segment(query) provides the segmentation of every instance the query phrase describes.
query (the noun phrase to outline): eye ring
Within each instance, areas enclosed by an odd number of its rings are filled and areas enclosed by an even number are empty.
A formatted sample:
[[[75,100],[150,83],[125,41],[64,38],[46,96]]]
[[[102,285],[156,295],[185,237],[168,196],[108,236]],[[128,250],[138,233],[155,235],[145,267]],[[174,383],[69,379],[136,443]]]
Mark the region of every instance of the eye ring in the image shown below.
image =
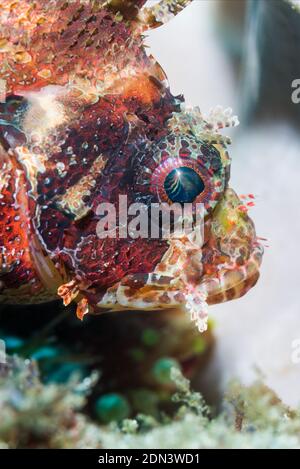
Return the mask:
[[[151,200],[155,202],[166,203],[170,205],[174,204],[172,193],[166,184],[166,180],[172,171],[182,168],[190,168],[193,181],[186,181],[188,187],[194,184],[198,189],[193,188],[193,193],[195,197],[192,203],[193,211],[197,210],[196,204],[204,204],[205,216],[212,212],[223,194],[228,181],[228,169],[230,166],[230,159],[225,146],[210,144],[187,133],[181,134],[175,132],[150,145],[140,157],[137,161],[134,184],[139,196],[144,196],[146,193]],[[175,198],[177,203],[185,203],[186,200],[181,201],[179,197]],[[188,204],[193,196],[189,193]],[[184,170],[188,173],[188,169]]]
[[[196,161],[188,158],[174,158],[170,157],[163,162],[154,172],[151,179],[151,189],[158,197],[161,202],[167,202],[168,204],[172,204],[176,202],[187,203],[202,203],[207,204],[212,190],[211,179],[211,175],[210,171]],[[179,171],[183,169],[186,169],[186,175],[190,174],[190,175],[194,174],[202,184],[201,189],[192,200],[172,200],[170,197],[170,192],[166,188],[166,182],[172,173],[177,170]]]

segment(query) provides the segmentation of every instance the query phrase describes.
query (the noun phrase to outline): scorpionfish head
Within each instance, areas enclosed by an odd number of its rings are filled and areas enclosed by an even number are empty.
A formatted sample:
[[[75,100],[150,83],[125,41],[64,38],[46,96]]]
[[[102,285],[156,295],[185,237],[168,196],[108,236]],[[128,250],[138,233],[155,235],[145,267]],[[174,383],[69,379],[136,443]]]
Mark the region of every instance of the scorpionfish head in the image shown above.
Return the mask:
[[[35,2],[1,0],[0,78],[5,96],[0,107],[0,133],[2,162],[19,176],[22,172],[27,201],[29,255],[38,278],[46,291],[57,291],[67,305],[76,299],[80,318],[89,311],[168,308],[184,304],[201,330],[206,329],[207,303],[217,303],[241,296],[257,281],[262,250],[257,240],[253,224],[239,198],[229,187],[230,159],[226,148],[228,141],[219,134],[220,128],[236,124],[236,119],[227,111],[216,110],[205,119],[198,109],[186,109],[182,96],[174,97],[170,92],[165,74],[152,56],[147,53],[143,43],[143,31],[161,24],[182,9],[189,1],[176,2],[167,0],[147,9],[144,0],[134,1],[41,1]],[[170,214],[170,231],[155,224],[156,236],[150,231],[154,207],[173,207],[179,213],[185,203],[192,207],[188,217],[193,226],[189,232],[174,229],[175,222]],[[199,236],[195,221],[199,210],[203,235]],[[27,281],[24,273],[21,283]]]

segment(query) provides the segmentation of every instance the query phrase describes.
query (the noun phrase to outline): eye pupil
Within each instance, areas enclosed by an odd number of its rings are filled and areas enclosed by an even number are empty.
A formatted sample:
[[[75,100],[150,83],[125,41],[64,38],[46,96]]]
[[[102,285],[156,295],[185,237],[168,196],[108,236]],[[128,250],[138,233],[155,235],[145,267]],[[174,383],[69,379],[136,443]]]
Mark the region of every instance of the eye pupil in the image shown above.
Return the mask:
[[[203,181],[196,171],[191,168],[187,167],[180,167],[174,169],[169,173],[165,179],[164,183],[164,187],[167,195],[172,202],[176,203],[190,203],[194,201],[198,195],[202,193],[205,189],[205,185]]]

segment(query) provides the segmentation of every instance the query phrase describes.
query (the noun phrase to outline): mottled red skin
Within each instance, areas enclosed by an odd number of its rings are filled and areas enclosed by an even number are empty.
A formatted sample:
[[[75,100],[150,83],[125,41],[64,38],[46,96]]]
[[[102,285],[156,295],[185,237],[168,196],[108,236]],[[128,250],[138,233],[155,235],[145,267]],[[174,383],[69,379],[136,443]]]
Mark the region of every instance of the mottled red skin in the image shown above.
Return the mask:
[[[10,255],[6,259],[7,269],[7,273],[4,272],[1,276],[1,281],[5,284],[6,288],[15,288],[21,285],[31,284],[34,285],[36,276],[29,253],[27,249],[28,243],[28,235],[30,232],[30,220],[27,213],[15,208],[17,188],[12,174],[7,188],[1,193],[2,197],[0,203],[0,240],[2,246],[9,246]],[[26,180],[22,177],[22,182],[26,187]]]
[[[155,141],[168,133],[164,123],[177,108],[174,98],[168,92],[166,95],[153,103],[144,104],[136,98],[123,99],[106,96],[104,100],[86,109],[67,135],[66,141],[62,148],[62,153],[50,157],[49,166],[55,161],[63,162],[68,169],[68,158],[64,152],[70,145],[81,161],[85,158],[87,163],[75,165],[65,178],[62,186],[56,170],[50,169],[38,178],[39,204],[43,207],[39,216],[39,232],[49,252],[53,253],[66,247],[73,252],[72,257],[59,253],[55,260],[60,261],[62,259],[69,270],[73,270],[72,259],[78,259],[78,263],[75,267],[75,272],[81,280],[96,287],[108,288],[128,274],[152,272],[168,247],[166,242],[146,239],[104,240],[99,239],[96,234],[96,226],[99,218],[95,213],[97,206],[103,202],[111,202],[117,205],[119,194],[128,195],[128,203],[159,201],[148,192],[144,195],[133,190],[134,164],[138,166],[145,144],[145,137],[148,141]],[[88,216],[74,225],[73,220],[53,205],[53,197],[64,194],[68,188],[79,181],[83,173],[87,171],[99,153],[90,149],[96,144],[108,158],[108,163],[103,174],[96,178],[96,187],[91,197],[84,201],[92,208]],[[129,138],[129,124],[124,118],[125,113],[143,115],[143,121],[155,120],[152,125],[141,125],[141,133]],[[82,142],[86,142],[90,145],[87,150],[82,149]],[[44,185],[48,178],[52,183]],[[155,117],[155,108],[160,111]],[[101,124],[97,124],[100,118]]]
[[[78,266],[83,278],[87,283],[92,282],[97,286],[107,287],[112,285],[126,274],[138,272],[151,272],[160,259],[167,248],[166,242],[146,240],[99,240],[96,235],[96,225],[99,218],[93,212],[85,219],[74,226],[72,218],[56,208],[52,201],[54,196],[64,194],[68,188],[72,186],[80,180],[84,171],[89,169],[97,155],[97,152],[82,150],[82,142],[90,142],[91,147],[96,144],[109,156],[109,163],[104,174],[99,177],[92,200],[87,200],[93,209],[101,202],[108,201],[113,202],[117,200],[121,186],[123,194],[128,194],[128,203],[143,200],[143,196],[138,193],[131,193],[131,172],[130,163],[134,152],[138,156],[137,147],[143,148],[143,136],[139,136],[140,142],[136,140],[126,146],[124,143],[128,136],[128,123],[114,112],[113,119],[111,117],[111,110],[115,103],[104,103],[100,102],[96,105],[92,106],[83,112],[77,125],[70,129],[61,153],[50,155],[49,164],[50,169],[38,177],[38,198],[37,203],[42,207],[38,217],[38,230],[49,253],[53,254],[57,250],[67,247],[75,252],[81,260]],[[161,138],[166,131],[163,126],[163,120],[168,118],[172,110],[176,108],[170,99],[155,105],[162,111],[165,105],[166,110],[165,115],[160,111],[157,127],[147,128],[147,138]],[[13,230],[19,228],[19,223],[14,223],[10,200],[4,199],[5,211],[2,215],[5,220],[3,238],[7,244],[11,240],[7,236],[8,229]],[[31,278],[31,273],[26,276],[25,271],[21,277],[19,273],[20,267],[14,268],[3,279],[6,285],[16,287],[28,282]],[[80,158],[86,158],[86,165],[81,164],[76,166],[72,171],[68,170],[68,157],[64,152],[71,145]],[[90,244],[83,245],[81,254],[78,246],[81,238],[93,238],[93,248],[96,252],[94,269],[90,257],[83,258],[89,251]],[[131,113],[135,109],[144,113],[145,119],[153,113],[153,107],[148,106],[143,108],[142,104],[136,100],[132,100],[128,104]],[[64,162],[67,169],[67,175],[62,185],[56,170],[51,168],[53,162]],[[31,216],[36,222],[36,206],[32,203]],[[69,269],[73,269],[67,256],[63,260]],[[111,253],[116,251],[117,244],[120,255],[116,258],[112,257]],[[7,197],[12,197],[16,188],[11,187]],[[110,265],[102,270],[101,264],[110,260]],[[97,117],[101,117],[101,125],[97,126]],[[126,260],[130,251],[130,265]],[[56,260],[61,260],[59,253]],[[115,272],[110,271],[115,267]],[[113,131],[110,125],[114,125]]]
[[[144,89],[130,86],[118,95],[107,94],[95,104],[83,107],[80,117],[67,127],[63,126],[56,138],[65,140],[58,153],[52,153],[51,146],[56,142],[50,141],[46,172],[38,176],[38,196],[36,202],[31,199],[28,217],[28,231],[37,230],[53,262],[64,263],[68,271],[73,271],[83,281],[101,289],[112,285],[127,274],[152,272],[167,248],[167,243],[159,240],[100,240],[96,235],[96,226],[98,219],[93,210],[102,201],[115,202],[120,192],[128,195],[128,203],[154,198],[149,194],[132,193],[132,158],[138,159],[145,146],[145,142],[158,141],[168,133],[166,123],[174,111],[179,111],[179,101],[152,76],[143,76]],[[11,62],[12,70],[5,76],[8,96],[15,95],[18,103],[22,103],[22,91],[38,90],[49,84],[66,85],[74,66],[80,68],[83,76],[91,82],[96,79],[100,79],[105,63],[114,61],[121,70],[134,56],[134,63],[144,71],[153,64],[147,56],[139,37],[133,37],[131,29],[123,22],[117,23],[112,12],[104,9],[93,16],[90,6],[80,13],[76,13],[76,2],[63,10],[56,19],[50,16],[49,20],[36,28],[31,39],[30,53],[34,59],[28,64],[16,64],[9,55],[4,58]],[[99,150],[93,150],[95,144],[110,160],[103,173],[96,180],[96,189],[87,202],[93,211],[83,220],[74,224],[71,216],[58,209],[52,201],[55,196],[64,194],[68,188],[76,184],[89,169],[99,154]],[[17,189],[12,185],[7,190],[1,203],[3,208],[0,214],[2,221],[1,244],[10,248],[12,244],[12,237],[23,229],[11,200]],[[0,277],[6,288],[17,288],[31,282],[34,276],[34,268],[28,259],[20,255],[17,267],[11,261],[9,271]],[[5,150],[26,142],[26,136],[12,127],[0,126],[1,140]],[[51,63],[51,79],[42,79],[36,74],[45,67],[45,59],[51,52],[53,56]],[[11,120],[18,106],[0,104],[0,115],[2,119]],[[133,136],[126,115],[134,115],[139,121],[139,127]],[[70,167],[67,149],[71,146],[78,157],[80,164]],[[57,162],[64,163],[67,174],[62,183],[55,168]],[[17,244],[18,250],[29,250],[26,229],[24,236]],[[93,42],[88,47],[84,46],[94,27],[99,31],[93,35]],[[21,78],[25,72],[28,78],[24,84]],[[82,148],[83,141],[90,145],[86,150]],[[72,256],[61,252],[67,247]],[[25,182],[28,192],[31,185],[30,181]],[[86,238],[93,243],[79,242]],[[65,2],[58,2],[57,10]],[[74,266],[74,255],[79,261]],[[40,2],[42,11],[45,2]],[[113,255],[118,249],[119,255]],[[111,46],[115,49],[112,55]],[[37,205],[41,207],[37,213]],[[146,2],[140,1],[140,6]]]

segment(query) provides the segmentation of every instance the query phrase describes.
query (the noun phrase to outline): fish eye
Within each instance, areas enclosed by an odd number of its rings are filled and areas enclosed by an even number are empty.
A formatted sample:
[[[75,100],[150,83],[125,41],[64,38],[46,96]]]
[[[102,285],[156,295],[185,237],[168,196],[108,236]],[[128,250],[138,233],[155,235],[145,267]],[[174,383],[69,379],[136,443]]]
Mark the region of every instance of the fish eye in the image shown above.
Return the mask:
[[[164,188],[167,195],[170,200],[175,203],[192,203],[205,189],[205,184],[203,180],[197,172],[193,168],[183,166],[175,168],[168,173],[164,181]]]
[[[223,193],[228,181],[230,163],[230,159],[225,147],[219,145],[217,147],[193,136],[187,134],[181,135],[174,133],[160,140],[147,148],[140,160],[135,173],[135,186],[138,193],[145,194],[149,189],[155,203],[180,204],[192,204],[192,209],[195,213],[199,204],[203,205],[206,216],[215,208]]]

